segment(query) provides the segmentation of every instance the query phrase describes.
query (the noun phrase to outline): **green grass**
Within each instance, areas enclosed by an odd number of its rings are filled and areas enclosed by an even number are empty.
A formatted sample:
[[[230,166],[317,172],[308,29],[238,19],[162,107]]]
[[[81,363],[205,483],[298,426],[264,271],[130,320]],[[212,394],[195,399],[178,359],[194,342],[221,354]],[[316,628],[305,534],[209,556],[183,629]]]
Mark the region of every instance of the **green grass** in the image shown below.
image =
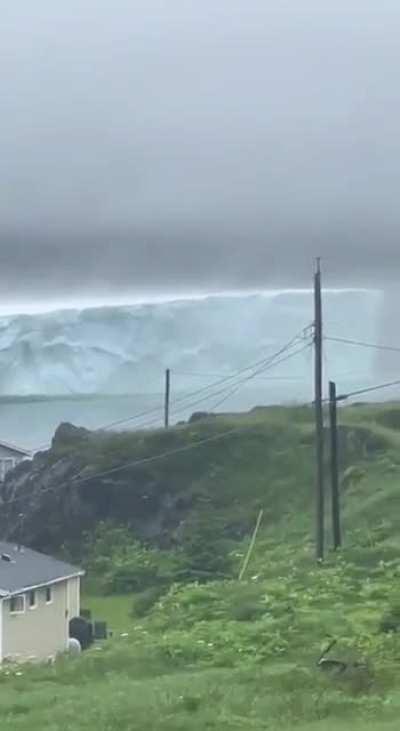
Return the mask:
[[[382,619],[395,614],[400,604],[400,434],[395,413],[385,418],[385,406],[342,407],[339,422],[346,427],[346,452],[342,467],[342,501],[345,546],[336,556],[329,551],[323,566],[316,565],[312,538],[313,512],[312,414],[309,409],[273,407],[238,416],[229,415],[206,423],[150,435],[115,435],[82,447],[81,459],[101,468],[178,445],[239,424],[250,429],[226,442],[220,441],[149,466],[141,477],[175,493],[193,497],[193,512],[186,517],[186,529],[208,537],[215,551],[212,532],[199,519],[199,515],[217,515],[221,529],[231,536],[231,578],[200,584],[172,584],[143,618],[132,616],[133,596],[83,596],[83,606],[92,609],[93,619],[105,619],[113,633],[112,639],[75,660],[61,660],[55,667],[23,668],[21,676],[12,668],[0,671],[0,715],[2,731],[95,731],[233,731],[239,729],[259,731],[393,731],[399,727],[400,701],[400,633],[381,633]],[[348,664],[342,677],[324,675],[315,663],[331,636],[338,640],[331,656]],[[236,579],[260,507],[264,509],[264,519],[244,582]]]
[[[106,617],[116,633],[111,640],[91,650],[78,659],[61,661],[54,667],[4,669],[0,676],[0,717],[4,731],[50,730],[103,731],[199,731],[203,729],[313,729],[322,731],[364,728],[392,730],[400,708],[399,675],[397,664],[400,645],[396,638],[377,634],[380,601],[375,598],[365,577],[358,579],[351,565],[333,562],[325,569],[310,569],[308,552],[297,567],[291,552],[279,558],[271,546],[270,555],[281,569],[291,564],[290,574],[273,578],[276,571],[266,566],[265,578],[178,587],[160,602],[147,619],[139,622],[130,617],[131,597],[85,597],[85,605],[91,608],[94,616]],[[351,674],[340,680],[324,677],[314,664],[328,632],[339,635],[339,644],[335,656],[349,661],[367,655],[373,666],[372,675]],[[255,602],[264,609],[254,621],[234,619],[241,600]],[[372,590],[388,592],[390,568],[382,568],[373,582]],[[255,563],[260,562],[264,552],[261,545]]]
[[[112,596],[90,596],[84,594],[82,597],[82,607],[91,609],[92,615],[92,619],[100,621],[104,620],[107,621],[109,630],[116,634],[126,633],[129,629],[132,623],[130,615],[133,603],[132,595]]]
[[[279,663],[264,667],[245,666],[238,669],[210,669],[197,671],[187,668],[177,672],[169,663],[160,664],[157,672],[155,666],[150,677],[148,664],[142,669],[133,649],[114,647],[114,651],[92,651],[83,659],[52,670],[32,670],[19,677],[3,679],[0,690],[0,715],[3,729],[7,731],[48,729],[52,731],[76,730],[127,731],[199,731],[205,729],[252,729],[257,730],[298,728],[319,730],[369,728],[394,729],[400,703],[400,697],[389,696],[385,707],[378,695],[360,696],[352,695],[322,681],[316,674],[295,664]],[[96,662],[102,652],[108,654],[107,659]]]
[[[261,536],[248,579],[240,583],[236,580],[174,587],[154,608],[146,619],[136,620],[130,616],[132,597],[84,597],[84,604],[99,618],[106,618],[115,631],[113,639],[91,650],[78,659],[61,661],[54,667],[22,669],[22,675],[0,673],[0,717],[4,731],[46,729],[61,731],[71,728],[81,731],[156,731],[199,731],[203,729],[285,730],[346,731],[356,729],[395,729],[400,708],[400,636],[378,633],[382,610],[399,596],[395,581],[397,566],[375,563],[368,573],[344,557],[330,558],[324,567],[315,567],[310,544],[281,547],[268,532]],[[325,676],[315,664],[328,635],[337,636],[338,644],[331,656],[349,663],[349,670],[340,678]],[[258,607],[253,618],[237,611],[241,605]],[[365,661],[367,668],[352,668],[355,661]]]

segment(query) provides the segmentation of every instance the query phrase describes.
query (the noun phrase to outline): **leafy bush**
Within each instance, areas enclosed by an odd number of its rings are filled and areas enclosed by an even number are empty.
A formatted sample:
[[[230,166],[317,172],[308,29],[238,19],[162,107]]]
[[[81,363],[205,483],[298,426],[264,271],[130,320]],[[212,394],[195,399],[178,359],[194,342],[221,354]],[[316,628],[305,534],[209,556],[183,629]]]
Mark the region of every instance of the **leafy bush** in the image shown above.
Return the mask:
[[[400,605],[396,605],[398,606],[394,606],[384,613],[381,619],[379,626],[380,631],[384,633],[399,632],[400,630]]]
[[[224,517],[212,511],[212,506],[208,505],[199,510],[188,519],[184,527],[182,539],[182,548],[185,556],[186,572],[188,578],[201,580],[209,580],[218,576],[230,576],[233,564],[233,559],[231,554],[232,542],[225,534],[226,526]]]
[[[265,606],[251,599],[244,599],[243,601],[239,601],[231,605],[230,614],[233,620],[247,622],[256,620],[263,616],[265,612]]]
[[[106,594],[141,593],[154,587],[167,587],[176,582],[210,581],[217,577],[228,576],[234,564],[232,552],[232,541],[223,536],[224,524],[221,518],[208,515],[206,510],[201,510],[185,523],[181,549],[166,551],[145,545],[136,540],[127,528],[104,522],[98,525],[94,534],[86,536],[84,551],[87,557],[86,566],[88,570],[88,585],[91,590]],[[147,597],[142,600],[147,604]]]
[[[134,596],[131,614],[133,618],[142,618],[150,611],[165,591],[164,585],[156,585],[148,588]]]
[[[400,430],[400,408],[392,408],[383,410],[376,415],[376,421],[380,424],[391,429]]]
[[[93,537],[87,537],[86,550],[88,556],[87,567],[90,575],[95,577],[99,590],[104,594],[141,592],[152,587],[172,583],[182,564],[180,556],[171,552],[164,552],[155,548],[147,547],[135,540],[126,528],[116,527],[106,523],[100,523]]]

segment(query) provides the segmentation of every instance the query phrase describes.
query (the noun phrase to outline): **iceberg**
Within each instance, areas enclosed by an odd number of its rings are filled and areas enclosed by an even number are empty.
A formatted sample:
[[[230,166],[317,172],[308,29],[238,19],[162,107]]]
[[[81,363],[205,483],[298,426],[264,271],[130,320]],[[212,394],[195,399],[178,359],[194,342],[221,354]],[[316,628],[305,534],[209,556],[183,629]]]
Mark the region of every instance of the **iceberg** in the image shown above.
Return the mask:
[[[0,317],[0,396],[3,403],[0,413],[0,438],[15,439],[28,446],[49,437],[60,421],[68,420],[92,428],[149,408],[159,409],[153,422],[161,422],[164,370],[171,368],[172,398],[172,418],[186,418],[192,410],[211,410],[222,400],[221,409],[239,410],[262,404],[303,402],[312,399],[312,348],[301,347],[312,341],[310,328],[313,318],[313,295],[311,290],[282,290],[268,292],[217,295],[182,300],[52,311],[38,314],[19,314]],[[381,291],[363,289],[328,289],[323,292],[324,331],[327,338],[372,342],[378,341],[383,298]],[[324,348],[325,381],[336,380],[340,391],[372,385],[384,370],[375,350],[327,339]],[[278,362],[240,384],[234,379],[218,383],[250,365],[269,358],[296,335],[300,340]],[[182,408],[174,407],[174,400],[190,393],[195,395],[182,403]],[[43,398],[40,403],[28,398],[39,393]],[[201,389],[215,383],[203,396]],[[11,396],[19,397],[14,405]]]

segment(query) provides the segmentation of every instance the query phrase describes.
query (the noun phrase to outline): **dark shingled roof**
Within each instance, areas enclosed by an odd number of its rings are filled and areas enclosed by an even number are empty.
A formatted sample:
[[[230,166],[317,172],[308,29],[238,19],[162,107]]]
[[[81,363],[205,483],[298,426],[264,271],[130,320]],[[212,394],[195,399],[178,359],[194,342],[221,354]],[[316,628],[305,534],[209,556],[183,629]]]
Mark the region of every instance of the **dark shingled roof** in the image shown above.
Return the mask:
[[[32,587],[44,585],[67,577],[84,574],[82,570],[69,564],[24,547],[17,547],[15,543],[11,543],[0,541],[0,596],[6,596]]]

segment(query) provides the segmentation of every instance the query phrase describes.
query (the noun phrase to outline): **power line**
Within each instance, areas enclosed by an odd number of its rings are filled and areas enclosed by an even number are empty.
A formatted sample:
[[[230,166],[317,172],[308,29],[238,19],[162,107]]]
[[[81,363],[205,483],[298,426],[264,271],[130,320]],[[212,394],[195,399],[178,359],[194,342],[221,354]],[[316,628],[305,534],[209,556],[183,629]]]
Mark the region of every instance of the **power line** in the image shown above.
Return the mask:
[[[290,353],[285,357],[279,359],[279,356],[282,355],[296,344],[299,339],[298,335],[268,358],[265,358],[257,368],[253,368],[253,372],[239,380],[239,382],[234,384],[228,395],[232,392],[236,392],[245,383],[258,377],[260,373],[264,373],[274,367],[288,360],[299,352],[309,347],[309,343],[293,353]],[[222,390],[226,392],[226,389],[232,385],[230,384]],[[217,396],[219,392],[210,395],[212,396]]]
[[[244,426],[236,427],[221,433],[213,435],[193,443],[179,447],[151,456],[118,465],[113,468],[82,477],[80,477],[83,471],[78,472],[78,475],[63,483],[58,487],[65,487],[69,485],[81,484],[86,482],[120,472],[126,469],[132,469],[139,466],[164,459],[174,455],[189,451],[208,443],[221,440],[234,434],[247,431],[255,427]],[[3,503],[5,507],[18,502],[22,499],[26,501],[26,495],[16,497]],[[40,496],[54,490],[54,486],[50,486],[40,491]]]
[[[171,416],[176,416],[183,412],[193,408],[218,395],[226,392],[227,388],[231,388],[231,384],[211,393],[206,393],[197,399],[190,401],[190,399],[196,394],[204,393],[204,391],[210,391],[214,384],[210,385],[183,397],[177,398],[173,403],[181,405],[170,409]],[[153,425],[159,423],[161,419],[161,407],[129,417],[119,420],[98,428],[98,431],[104,431],[123,424],[126,424],[141,417],[153,414],[156,411],[158,415],[137,425],[139,429],[143,429]],[[221,379],[221,383],[226,379]]]
[[[223,374],[199,372],[184,371],[180,371],[173,370],[173,374],[180,376],[186,376],[204,378],[217,377],[221,377]],[[297,377],[287,376],[270,376],[268,377],[258,376],[254,378],[257,380],[270,381],[281,380],[295,381],[302,380]],[[234,377],[234,374],[226,374],[230,377]]]
[[[233,374],[224,376],[216,381],[197,390],[186,396],[181,397],[175,400],[175,403],[179,403],[187,399],[202,393],[212,388],[228,381],[231,381],[249,370],[253,370],[273,360],[295,344],[298,340],[307,336],[307,333],[310,329],[312,325],[308,325],[300,330],[299,332],[280,349],[271,356],[267,356],[254,363],[240,369]]]
[[[228,398],[235,393],[247,382],[251,380],[267,370],[287,360],[294,355],[296,355],[298,351],[276,361],[276,359],[296,344],[300,338],[299,333],[274,354],[268,358],[261,360],[258,368],[253,368],[253,373],[241,379],[230,388],[231,384],[230,384],[219,391],[215,392],[200,400],[200,402],[219,395],[220,393],[224,394],[223,398],[211,407],[212,411],[216,408]],[[185,405],[185,409],[198,405],[198,401],[189,405]],[[305,327],[301,332],[304,338],[307,329]],[[308,344],[299,350],[303,350],[310,345]],[[228,387],[230,389],[228,393],[226,393]],[[244,370],[249,370],[248,368]]]
[[[96,428],[95,431],[105,431],[130,422],[138,420],[144,417],[156,414],[156,416],[142,424],[138,424],[139,428],[143,428],[159,422],[162,416],[162,408],[161,404],[156,406],[142,411],[127,417],[122,418],[102,425]],[[199,393],[209,390],[214,384],[209,384],[209,385],[175,399],[175,404],[189,399]],[[46,443],[32,450],[34,452],[51,446],[51,443]],[[225,378],[218,381],[221,383],[226,380]],[[230,376],[229,378],[233,378],[235,376]],[[183,408],[189,408],[190,404],[188,406]]]
[[[289,341],[278,353],[250,364],[240,369],[233,374],[224,376],[213,382],[187,394],[175,398],[172,402],[172,407],[177,404],[182,404],[187,401],[196,396],[204,393],[217,386],[229,381],[236,379],[239,375],[255,368],[259,365],[274,358],[297,341],[302,335],[304,336],[310,326],[306,326]],[[161,406],[157,406],[134,415],[102,425],[98,430],[107,430],[125,423],[139,419],[143,417],[152,415],[161,411]],[[146,424],[139,426],[143,427],[152,424],[160,420],[158,416]],[[202,399],[192,404],[185,405],[185,409],[198,404]],[[177,413],[176,409],[172,408],[170,413]],[[219,393],[204,397],[209,398]]]
[[[292,347],[292,341],[272,356],[264,360],[262,366],[257,369],[251,374],[241,379],[235,383],[233,387],[231,383],[217,390],[202,396],[196,400],[185,403],[178,408],[172,409],[171,413],[174,417],[181,413],[202,404],[210,399],[223,394],[222,400],[218,402],[210,407],[212,411],[219,405],[225,401],[230,395],[238,391],[246,383],[256,377],[257,374],[273,367],[286,360],[309,347],[309,344],[283,358],[276,360],[279,354],[284,352],[288,347]],[[139,425],[141,429],[150,426],[159,421],[158,417]],[[209,385],[208,390],[212,387]]]
[[[152,414],[158,413],[162,413],[162,406],[157,404],[157,407],[153,407],[137,413],[128,417],[123,418],[100,426],[96,428],[96,431],[101,431],[111,429],[116,426],[136,420]]]
[[[361,341],[338,337],[325,336],[325,340],[333,342],[341,343],[356,346],[381,350],[396,352],[400,352],[400,347],[392,346],[381,344],[370,343]]]
[[[344,400],[356,396],[361,395],[372,392],[391,387],[400,385],[400,379],[394,381],[381,384],[357,390],[344,394],[337,396],[337,401]]]
[[[97,474],[82,478],[78,477],[84,472],[81,470],[76,477],[71,479],[70,483],[76,484],[100,477],[157,460],[163,459],[171,455],[176,454],[190,450],[208,442],[222,439],[232,434],[240,432],[248,428],[248,426],[235,428],[221,434],[214,435],[198,442],[188,445],[156,455],[127,463]],[[279,355],[282,355],[294,345],[300,339],[298,334],[294,338],[281,348],[273,356],[258,362],[263,364],[254,371],[253,366],[253,373],[241,380],[235,387],[236,391],[240,388],[243,382],[249,380],[260,372],[266,369],[271,368],[288,359],[295,356],[299,352],[308,348],[310,344],[308,343],[293,353],[293,352],[278,360]],[[222,391],[226,391],[226,387],[218,392],[210,395],[214,396]],[[250,370],[251,366],[241,370],[243,372]],[[302,332],[304,336],[307,331],[306,327]],[[13,501],[8,501],[7,505],[11,505]],[[40,494],[47,492],[47,490],[43,490]],[[15,502],[19,500],[21,498],[16,498]],[[206,398],[211,398],[209,394]],[[188,408],[187,404],[184,408]],[[199,390],[204,392],[204,389]]]
[[[109,475],[121,471],[164,459],[171,456],[194,449],[207,443],[220,440],[229,436],[249,429],[248,425],[247,427],[238,427],[204,439],[194,443],[187,445],[155,455],[126,463],[93,475],[82,478],[72,480],[73,484],[81,483]]]
[[[202,403],[206,400],[213,398],[221,394],[225,393],[227,388],[236,385],[231,383],[241,375],[251,370],[253,371],[261,366],[257,373],[262,372],[263,367],[274,361],[274,360],[293,346],[300,340],[306,337],[311,330],[312,325],[307,325],[299,331],[296,335],[274,354],[259,360],[240,369],[234,374],[222,377],[217,380],[194,391],[176,398],[172,402],[171,414],[175,416]],[[154,417],[137,426],[141,429],[154,425],[161,421],[162,408],[159,404],[157,407],[150,408],[136,414],[102,425],[95,430],[99,431],[103,431],[135,421],[147,416]],[[39,451],[51,446],[51,442],[39,446],[31,452]],[[211,389],[228,382],[227,386],[215,392],[209,393]],[[194,401],[190,401],[193,397],[203,395],[202,397]],[[179,404],[179,408],[175,407]]]
[[[224,376],[209,384],[187,394],[177,397],[172,401],[171,414],[175,416],[183,411],[190,409],[209,399],[219,395],[225,392],[227,387],[231,387],[233,381],[241,375],[251,370],[261,367],[257,372],[261,372],[263,367],[274,361],[280,355],[296,344],[301,337],[305,337],[311,326],[307,326],[299,331],[296,335],[276,352],[272,355],[259,360],[240,369],[234,374],[228,376]],[[98,430],[105,430],[157,413],[157,416],[138,426],[142,428],[156,424],[160,419],[160,407],[156,407],[142,412],[133,416],[118,420],[102,426]],[[212,389],[225,383],[229,384],[220,390],[209,393]],[[190,400],[197,396],[201,396],[198,399]]]
[[[307,343],[307,344],[290,354],[271,364],[267,368],[267,370],[278,365],[303,352],[307,350],[311,347],[311,343]],[[230,397],[234,395],[242,386],[253,377],[249,376],[241,383],[232,389],[219,401],[215,404],[213,404],[212,410],[216,409]]]
[[[124,463],[116,466],[112,468],[83,477],[80,477],[83,471],[78,472],[78,475],[65,482],[60,487],[79,484],[120,472],[126,469],[132,469],[136,467],[165,459],[171,456],[189,451],[208,443],[221,440],[234,434],[240,433],[254,428],[247,425],[243,427],[237,427],[215,435],[205,438],[194,443],[175,448],[155,455]],[[351,397],[397,385],[400,385],[400,379],[395,381],[385,383],[351,392],[338,396],[337,400],[344,400]],[[22,500],[26,500],[26,496],[15,496],[12,500],[4,501],[4,506],[7,507]],[[303,347],[281,359],[281,361],[286,360],[309,348],[310,344],[303,345]],[[55,491],[52,485],[40,492],[40,496],[50,491]]]

